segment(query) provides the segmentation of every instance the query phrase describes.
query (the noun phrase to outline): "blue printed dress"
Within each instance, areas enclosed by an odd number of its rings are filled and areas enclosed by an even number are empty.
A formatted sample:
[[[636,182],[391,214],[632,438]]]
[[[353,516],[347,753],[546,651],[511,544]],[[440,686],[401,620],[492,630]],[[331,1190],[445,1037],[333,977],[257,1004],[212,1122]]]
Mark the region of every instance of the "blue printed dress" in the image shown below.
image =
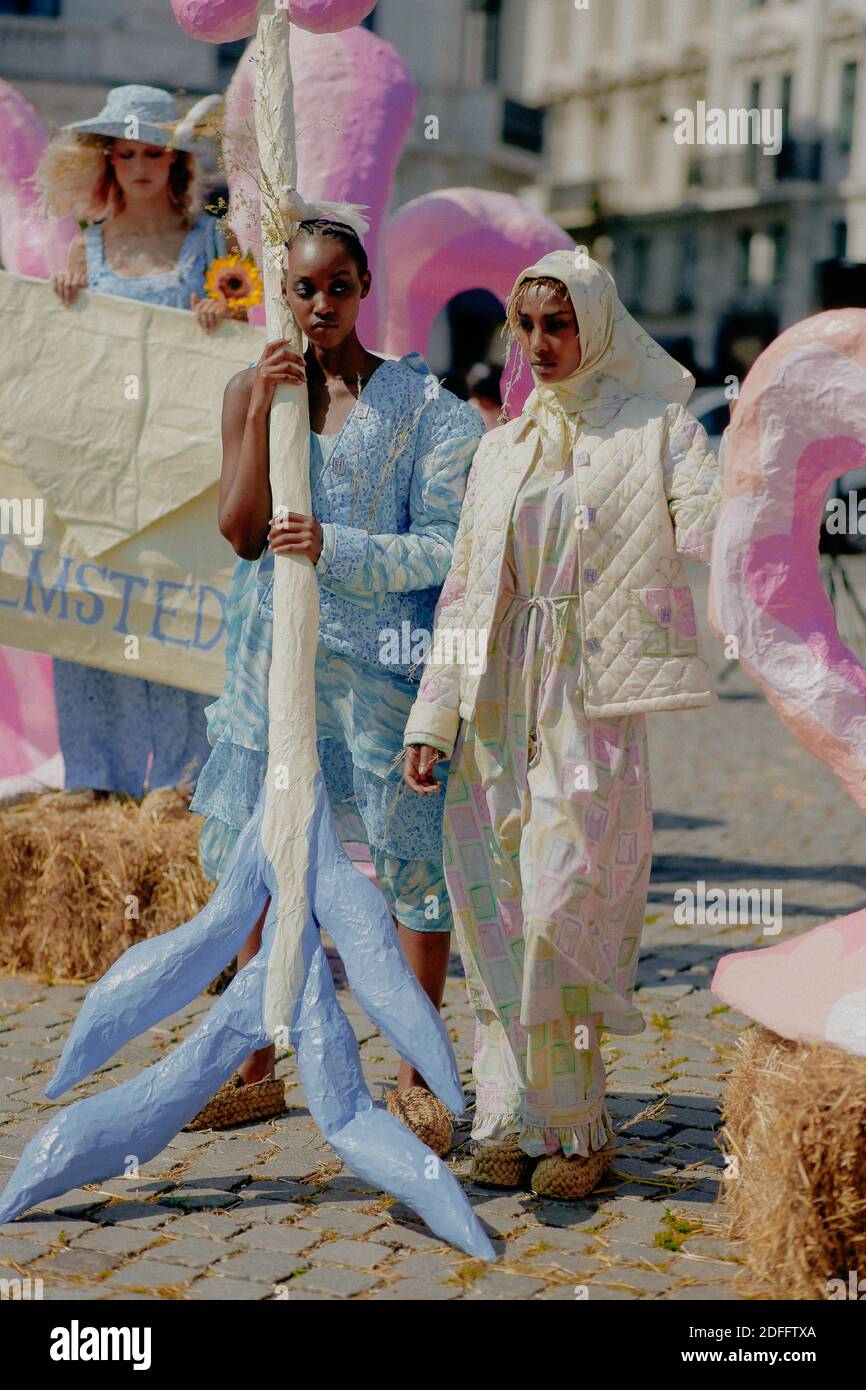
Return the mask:
[[[194,778],[209,754],[204,708],[208,697],[159,682],[54,659],[54,687],[60,745],[64,758],[66,787],[90,787],[141,796],[145,789],[176,785],[183,777]],[[203,212],[189,230],[174,268],[168,272],[138,277],[119,275],[106,264],[101,224],[91,225],[84,232],[89,290],[187,310],[192,292],[203,295],[205,274],[212,259],[226,254],[225,238],[215,219]]]
[[[323,550],[319,561],[320,625],[316,667],[318,753],[340,839],[369,844],[376,878],[398,921],[415,930],[450,931],[452,915],[442,867],[442,813],[444,794],[426,799],[410,794],[395,763],[402,753],[403,733],[421,675],[418,654],[421,633],[432,631],[433,609],[447,571],[469,467],[484,426],[478,414],[439,386],[423,359],[413,353],[398,361],[385,361],[373,374],[340,433],[310,436],[311,510],[323,527]],[[257,561],[238,561],[227,599],[226,677],[222,696],[206,712],[213,751],[200,777],[191,809],[205,817],[199,852],[208,878],[217,879],[258,798],[267,766],[268,682],[272,645],[273,554],[266,550]],[[448,763],[437,764],[437,775],[445,782]]]

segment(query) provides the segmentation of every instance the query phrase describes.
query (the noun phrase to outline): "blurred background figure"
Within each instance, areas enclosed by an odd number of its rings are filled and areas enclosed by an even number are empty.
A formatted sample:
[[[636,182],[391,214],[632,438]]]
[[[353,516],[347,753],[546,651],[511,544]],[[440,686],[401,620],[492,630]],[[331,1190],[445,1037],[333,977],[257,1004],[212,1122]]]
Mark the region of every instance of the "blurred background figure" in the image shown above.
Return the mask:
[[[45,148],[35,175],[47,215],[74,215],[84,228],[70,243],[66,270],[52,275],[52,286],[64,305],[73,305],[81,288],[191,311],[204,331],[213,332],[228,310],[204,292],[209,268],[227,254],[226,238],[216,219],[202,210],[196,156],[201,147],[192,133],[182,133],[180,110],[169,91],[134,83],[112,89],[98,114],[66,126]],[[100,797],[115,791],[137,797],[157,788],[174,787],[191,795],[195,777],[209,754],[204,711],[210,697],[174,686],[55,658],[53,665],[55,701],[66,788],[90,790]],[[131,130],[137,138],[123,138]]]
[[[487,431],[499,425],[502,406],[501,385],[502,367],[485,363],[476,363],[469,371],[466,378],[467,400],[481,415]]]

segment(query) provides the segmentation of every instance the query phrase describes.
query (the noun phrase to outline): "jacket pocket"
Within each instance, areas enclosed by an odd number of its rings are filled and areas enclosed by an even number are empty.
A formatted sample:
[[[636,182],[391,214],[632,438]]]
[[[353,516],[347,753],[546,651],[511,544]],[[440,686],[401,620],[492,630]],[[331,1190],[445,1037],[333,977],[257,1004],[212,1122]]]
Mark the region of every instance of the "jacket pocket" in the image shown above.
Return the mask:
[[[697,656],[699,652],[698,634],[693,599],[688,585],[673,587],[651,587],[628,590],[627,633],[633,646],[634,655],[640,657],[663,658]]]

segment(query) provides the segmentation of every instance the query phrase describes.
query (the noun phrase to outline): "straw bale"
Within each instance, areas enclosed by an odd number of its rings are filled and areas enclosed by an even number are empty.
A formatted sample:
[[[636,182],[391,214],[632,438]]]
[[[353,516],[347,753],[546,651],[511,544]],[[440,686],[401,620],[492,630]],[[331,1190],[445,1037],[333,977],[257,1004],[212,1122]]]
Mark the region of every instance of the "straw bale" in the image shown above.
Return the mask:
[[[866,1275],[866,1059],[825,1044],[794,1043],[756,1024],[738,1040],[739,1059],[728,1084],[722,1106],[725,1150],[736,1160],[733,1176],[723,1186],[733,1236],[742,1242],[742,1253],[753,1279],[753,1292],[769,1292],[774,1299],[827,1299],[829,1279],[848,1281],[852,1271]]]
[[[95,980],[134,942],[171,930],[200,912],[214,889],[203,875],[197,852],[201,818],[188,812],[186,800],[173,790],[158,790],[141,800],[116,795],[100,801],[86,795],[41,794],[0,810],[0,972],[27,973],[47,982]]]

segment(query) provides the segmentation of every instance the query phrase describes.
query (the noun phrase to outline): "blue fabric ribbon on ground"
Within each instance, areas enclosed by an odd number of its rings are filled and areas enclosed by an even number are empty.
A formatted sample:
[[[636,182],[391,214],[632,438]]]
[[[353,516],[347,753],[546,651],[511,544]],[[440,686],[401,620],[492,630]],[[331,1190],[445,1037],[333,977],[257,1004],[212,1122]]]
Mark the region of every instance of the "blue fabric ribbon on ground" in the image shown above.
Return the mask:
[[[277,915],[276,882],[261,843],[264,789],[213,896],[199,915],[174,931],[136,944],[89,990],[46,1093],[54,1099],[101,1066],[129,1040],[188,1004],[233,958],[271,894],[261,950],[214,1003],[201,1025],[166,1057],[117,1088],[80,1100],[56,1114],[26,1147],[0,1198],[0,1223],[72,1188],[118,1175],[132,1152],[142,1164],[161,1151],[250,1053],[270,1042],[264,1030],[264,986]],[[359,1176],[411,1206],[435,1233],[472,1256],[493,1260],[496,1253],[454,1175],[414,1134],[373,1100],[365,1083],[355,1036],[339,1004],[320,933],[324,928],[334,940],[356,1000],[398,1053],[412,1063],[449,1108],[459,1113],[465,1108],[458,1069],[444,1023],[405,962],[384,897],[348,859],[335,832],[324,782],[318,773],[314,813],[309,830],[309,911],[303,934],[305,982],[292,1024],[291,1037],[311,1114],[335,1152]]]

